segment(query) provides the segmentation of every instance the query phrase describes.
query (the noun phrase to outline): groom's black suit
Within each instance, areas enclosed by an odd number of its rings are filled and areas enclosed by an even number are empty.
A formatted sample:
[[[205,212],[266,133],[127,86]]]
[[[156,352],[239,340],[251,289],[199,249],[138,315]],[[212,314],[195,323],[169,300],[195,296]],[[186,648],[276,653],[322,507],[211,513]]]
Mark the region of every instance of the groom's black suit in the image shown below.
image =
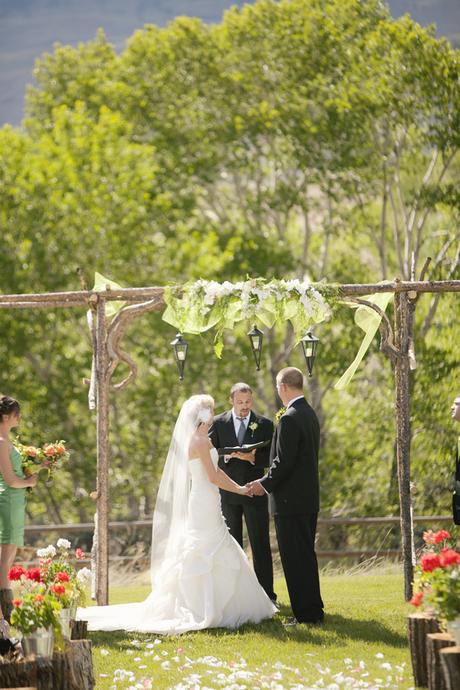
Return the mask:
[[[324,615],[319,583],[318,567],[314,547],[319,500],[318,457],[320,433],[319,423],[316,414],[303,396],[292,403],[281,418],[274,435],[270,453],[271,465],[269,472],[261,481],[262,487],[271,494],[270,498],[273,504],[276,530],[280,554],[294,616],[300,622],[315,622],[323,619]]]
[[[243,514],[245,519],[253,557],[254,570],[261,585],[271,599],[276,599],[273,589],[273,569],[269,535],[268,496],[255,497],[243,496],[232,492],[221,490],[221,499],[222,511],[231,535],[243,546]],[[219,457],[219,467],[238,484],[242,485],[261,478],[269,464],[270,447],[267,446],[256,451],[254,464],[232,457],[226,464],[223,457]],[[210,440],[216,448],[238,446],[232,414],[231,410],[215,417],[209,432]],[[254,443],[271,439],[273,435],[273,424],[270,420],[251,412],[243,443]],[[250,426],[257,423],[257,428],[251,430]]]

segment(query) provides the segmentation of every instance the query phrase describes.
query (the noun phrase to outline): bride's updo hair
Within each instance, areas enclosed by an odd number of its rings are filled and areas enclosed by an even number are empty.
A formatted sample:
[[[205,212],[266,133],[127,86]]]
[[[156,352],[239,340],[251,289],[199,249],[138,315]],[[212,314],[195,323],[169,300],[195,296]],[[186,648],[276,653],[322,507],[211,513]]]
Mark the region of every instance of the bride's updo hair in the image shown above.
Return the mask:
[[[17,400],[11,397],[4,395],[0,395],[0,421],[3,421],[3,417],[6,415],[14,415],[18,416],[20,413],[20,405]]]
[[[214,407],[214,400],[210,395],[204,394],[200,394],[191,396],[187,402],[192,406],[193,422],[196,429],[201,424],[210,422],[212,419]]]

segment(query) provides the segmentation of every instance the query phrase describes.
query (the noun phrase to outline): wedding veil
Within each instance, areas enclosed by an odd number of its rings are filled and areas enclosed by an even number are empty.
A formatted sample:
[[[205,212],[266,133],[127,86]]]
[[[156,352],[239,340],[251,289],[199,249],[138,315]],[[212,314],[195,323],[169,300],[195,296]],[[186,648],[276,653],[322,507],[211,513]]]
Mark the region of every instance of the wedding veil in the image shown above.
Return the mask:
[[[184,535],[186,525],[190,488],[190,478],[188,466],[188,452],[191,439],[199,424],[209,418],[209,411],[213,409],[215,403],[210,395],[193,395],[183,404],[176,422],[159,486],[153,517],[151,557],[151,572],[152,590],[156,587],[161,578],[161,574],[169,568],[180,553],[182,540]]]

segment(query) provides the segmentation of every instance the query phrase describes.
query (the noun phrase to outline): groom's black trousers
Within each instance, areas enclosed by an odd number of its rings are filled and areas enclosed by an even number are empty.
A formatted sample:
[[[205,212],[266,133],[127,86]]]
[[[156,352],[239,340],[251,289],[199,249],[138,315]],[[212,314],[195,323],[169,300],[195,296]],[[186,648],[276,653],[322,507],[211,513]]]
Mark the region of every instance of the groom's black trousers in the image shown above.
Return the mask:
[[[285,515],[275,514],[275,525],[281,560],[286,581],[293,614],[299,622],[312,622],[323,619],[324,615],[323,610],[324,606],[321,598],[318,567],[315,549],[315,539],[317,519],[317,513]]]
[[[222,500],[222,512],[231,535],[243,548],[243,514],[245,520],[252,553],[253,565],[255,573],[259,582],[267,594],[272,600],[276,600],[276,596],[273,590],[273,568],[269,534],[269,516],[266,502],[255,504],[229,503]]]

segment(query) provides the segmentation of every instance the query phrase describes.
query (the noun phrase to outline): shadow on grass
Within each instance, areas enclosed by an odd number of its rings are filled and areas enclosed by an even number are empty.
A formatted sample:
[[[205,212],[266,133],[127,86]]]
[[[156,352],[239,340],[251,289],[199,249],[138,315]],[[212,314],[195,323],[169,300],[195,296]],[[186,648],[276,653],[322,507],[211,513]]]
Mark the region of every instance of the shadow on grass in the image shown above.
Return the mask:
[[[167,636],[139,633],[129,633],[122,631],[89,633],[94,645],[121,650],[132,649],[132,641],[136,639],[142,642],[151,641],[156,636],[164,642],[182,639],[187,640],[192,640],[196,637],[205,635],[224,639],[247,634],[253,634],[275,638],[282,643],[300,642],[327,647],[339,647],[346,646],[348,640],[385,644],[392,647],[403,648],[407,646],[407,640],[406,636],[395,631],[375,619],[365,620],[354,618],[347,618],[338,614],[327,615],[325,623],[319,626],[301,625],[286,627],[282,623],[286,621],[286,613],[290,613],[290,609],[282,606],[280,614],[271,619],[258,624],[246,624],[237,630],[222,628],[213,628],[202,631],[195,631],[176,636]]]

